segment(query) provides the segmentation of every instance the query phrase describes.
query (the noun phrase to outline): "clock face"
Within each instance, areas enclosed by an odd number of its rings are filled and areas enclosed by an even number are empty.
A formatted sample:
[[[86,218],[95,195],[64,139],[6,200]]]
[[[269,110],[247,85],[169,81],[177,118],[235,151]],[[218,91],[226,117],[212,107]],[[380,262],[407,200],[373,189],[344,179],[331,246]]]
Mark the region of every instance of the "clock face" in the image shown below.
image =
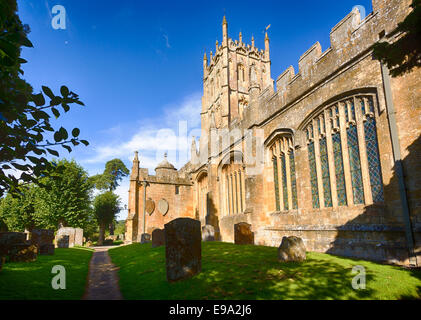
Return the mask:
[[[160,200],[159,200],[158,204],[158,208],[159,212],[163,214],[165,216],[167,214],[169,207],[169,205],[167,201],[168,200],[162,199]]]
[[[154,212],[155,208],[155,203],[152,199],[148,199],[146,202],[146,208],[145,208],[147,213],[150,215]]]

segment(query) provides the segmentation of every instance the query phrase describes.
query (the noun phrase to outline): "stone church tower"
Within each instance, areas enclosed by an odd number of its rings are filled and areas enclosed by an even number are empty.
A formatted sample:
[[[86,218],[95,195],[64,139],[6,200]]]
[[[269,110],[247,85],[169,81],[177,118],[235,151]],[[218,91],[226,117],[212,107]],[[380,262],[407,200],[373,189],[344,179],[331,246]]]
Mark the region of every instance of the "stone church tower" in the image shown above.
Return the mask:
[[[201,117],[203,134],[208,132],[210,128],[224,128],[237,121],[242,119],[244,110],[249,104],[251,99],[259,94],[261,90],[272,84],[270,65],[269,38],[266,32],[265,41],[265,49],[258,49],[255,45],[254,36],[251,40],[251,45],[244,42],[241,31],[238,40],[234,40],[228,37],[228,24],[224,15],[222,26],[222,43],[216,42],[215,54],[211,50],[209,60],[205,52],[203,60],[203,87],[202,110]]]

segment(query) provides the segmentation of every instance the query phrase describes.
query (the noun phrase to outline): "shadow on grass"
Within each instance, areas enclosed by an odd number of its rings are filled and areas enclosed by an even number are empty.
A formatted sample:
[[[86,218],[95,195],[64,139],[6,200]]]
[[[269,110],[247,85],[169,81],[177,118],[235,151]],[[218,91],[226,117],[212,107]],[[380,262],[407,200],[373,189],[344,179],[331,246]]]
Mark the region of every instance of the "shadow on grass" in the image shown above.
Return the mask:
[[[119,267],[120,287],[125,299],[271,299],[368,299],[375,298],[378,290],[369,286],[364,290],[353,290],[351,283],[353,278],[352,267],[363,262],[357,260],[347,259],[324,254],[309,253],[306,261],[302,263],[280,263],[277,259],[277,248],[247,245],[242,246],[226,243],[202,243],[202,272],[190,279],[174,283],[166,282],[165,263],[165,247],[153,248],[148,245],[141,245],[137,244],[109,251],[112,261]],[[376,275],[370,268],[366,268],[366,282],[371,283],[375,281]]]

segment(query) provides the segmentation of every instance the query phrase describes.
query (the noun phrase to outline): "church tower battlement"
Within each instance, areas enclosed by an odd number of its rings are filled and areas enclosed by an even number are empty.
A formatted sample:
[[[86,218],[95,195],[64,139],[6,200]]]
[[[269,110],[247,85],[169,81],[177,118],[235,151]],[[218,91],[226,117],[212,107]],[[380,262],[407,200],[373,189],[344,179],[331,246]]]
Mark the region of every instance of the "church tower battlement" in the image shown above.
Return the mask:
[[[232,122],[237,121],[242,119],[243,111],[249,105],[251,95],[257,95],[268,86],[273,85],[273,80],[271,79],[269,41],[268,33],[265,34],[265,49],[258,49],[255,45],[254,35],[251,41],[251,45],[243,42],[242,32],[240,32],[238,40],[233,40],[228,37],[228,23],[224,15],[222,26],[222,43],[216,42],[215,54],[211,50],[209,58],[205,52],[203,60],[203,90],[201,118],[203,131],[208,132],[211,127],[222,128],[229,126]]]

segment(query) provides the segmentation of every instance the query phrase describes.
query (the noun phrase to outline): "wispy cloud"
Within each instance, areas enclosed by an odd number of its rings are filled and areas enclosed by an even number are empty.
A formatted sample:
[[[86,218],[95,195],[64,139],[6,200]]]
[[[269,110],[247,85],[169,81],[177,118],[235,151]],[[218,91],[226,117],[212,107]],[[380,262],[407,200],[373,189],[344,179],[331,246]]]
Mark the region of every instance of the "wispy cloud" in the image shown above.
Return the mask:
[[[191,139],[191,135],[199,135],[200,129],[201,96],[199,92],[186,97],[179,103],[175,103],[165,106],[162,117],[145,120],[135,126],[141,128],[130,135],[121,134],[119,139],[92,147],[95,153],[92,157],[82,160],[81,163],[92,164],[104,163],[109,160],[117,157],[123,160],[132,160],[134,151],[139,151],[140,155],[141,166],[149,169],[152,174],[155,167],[162,159],[164,153],[167,152],[169,160],[178,168],[184,165],[189,159],[189,154]],[[120,131],[120,126],[115,126],[105,131],[111,132]]]

